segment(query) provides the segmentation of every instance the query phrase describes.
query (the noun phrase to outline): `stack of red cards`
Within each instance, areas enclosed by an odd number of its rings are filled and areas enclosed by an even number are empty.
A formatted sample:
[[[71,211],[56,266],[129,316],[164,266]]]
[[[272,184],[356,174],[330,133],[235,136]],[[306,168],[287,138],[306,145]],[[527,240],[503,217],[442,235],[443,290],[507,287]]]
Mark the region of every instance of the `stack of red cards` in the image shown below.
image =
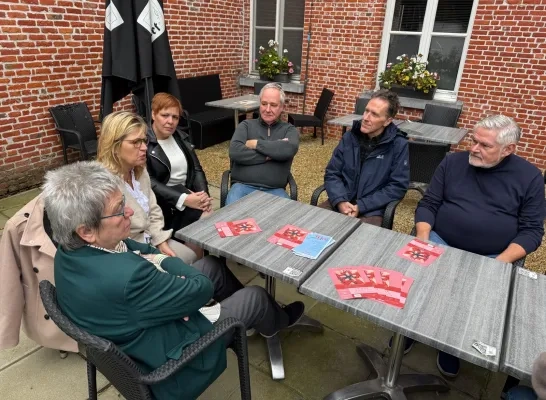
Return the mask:
[[[286,225],[276,232],[269,239],[268,237],[268,242],[279,245],[286,248],[291,249],[299,245],[303,242],[309,231],[303,229],[292,225]]]
[[[417,263],[423,266],[428,266],[435,260],[443,253],[444,249],[436,245],[430,244],[418,239],[413,239],[403,248],[396,254],[401,257]]]
[[[236,236],[261,232],[261,230],[253,218],[246,218],[246,219],[234,221],[226,222],[219,222],[215,224],[216,229],[219,234],[221,238]]]
[[[342,299],[359,299],[366,298],[391,305],[400,308],[404,307],[413,279],[398,272],[377,267],[367,266],[347,266],[349,267],[331,268],[328,271],[330,276],[333,281],[337,291]]]

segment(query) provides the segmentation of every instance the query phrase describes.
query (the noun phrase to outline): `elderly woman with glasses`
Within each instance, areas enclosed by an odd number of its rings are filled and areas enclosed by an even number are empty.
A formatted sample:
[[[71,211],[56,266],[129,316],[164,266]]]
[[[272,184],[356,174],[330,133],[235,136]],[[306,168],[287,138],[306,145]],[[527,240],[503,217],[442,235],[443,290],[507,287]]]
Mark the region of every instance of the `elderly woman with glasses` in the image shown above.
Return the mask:
[[[122,180],[97,162],[82,162],[64,166],[46,174],[43,195],[54,238],[59,244],[55,259],[54,271],[58,303],[63,312],[77,325],[90,333],[114,342],[145,371],[153,370],[171,359],[178,359],[185,348],[212,329],[212,323],[231,317],[239,319],[249,329],[253,328],[265,336],[274,335],[281,329],[295,324],[304,312],[303,302],[295,302],[281,308],[262,287],[243,287],[220,259],[208,256],[189,266],[177,257],[168,257],[152,246],[129,239],[133,210],[126,202],[127,198],[119,189]],[[155,399],[195,399],[226,367],[226,346],[231,338],[225,338],[214,343],[170,379],[151,388]],[[210,307],[203,308],[212,299],[219,302]]]
[[[151,186],[150,178],[146,169],[146,153],[148,141],[146,133],[147,125],[141,117],[130,112],[120,111],[109,115],[103,120],[98,146],[98,161],[105,165],[109,170],[123,179],[121,187],[126,203],[133,210],[134,214],[131,220],[131,230],[130,237],[137,241],[151,244],[168,256],[178,256],[186,262],[191,263],[197,259],[196,253],[185,245],[171,239],[172,229],[164,230],[164,217],[161,209],[157,203],[156,198]]]

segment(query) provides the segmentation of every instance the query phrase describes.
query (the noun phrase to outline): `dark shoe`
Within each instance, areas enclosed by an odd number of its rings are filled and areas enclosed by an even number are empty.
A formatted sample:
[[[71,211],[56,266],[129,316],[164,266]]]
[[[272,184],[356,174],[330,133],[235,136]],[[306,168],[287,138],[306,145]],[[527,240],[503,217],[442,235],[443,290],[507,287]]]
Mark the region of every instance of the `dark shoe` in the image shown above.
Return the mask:
[[[297,301],[287,305],[282,308],[287,314],[289,319],[288,324],[286,328],[289,328],[293,326],[300,320],[304,313],[305,309],[304,305],[301,301]],[[280,330],[279,330],[274,333],[270,335],[268,335],[261,333],[262,336],[266,338],[270,338],[276,335]]]
[[[455,378],[459,374],[460,366],[460,360],[454,356],[441,351],[439,351],[437,358],[437,366],[441,374],[447,377],[451,378]]]
[[[406,337],[404,352],[403,354],[405,355],[409,353],[413,347],[415,340],[411,339]],[[393,338],[391,335],[388,346],[390,350],[392,347]]]

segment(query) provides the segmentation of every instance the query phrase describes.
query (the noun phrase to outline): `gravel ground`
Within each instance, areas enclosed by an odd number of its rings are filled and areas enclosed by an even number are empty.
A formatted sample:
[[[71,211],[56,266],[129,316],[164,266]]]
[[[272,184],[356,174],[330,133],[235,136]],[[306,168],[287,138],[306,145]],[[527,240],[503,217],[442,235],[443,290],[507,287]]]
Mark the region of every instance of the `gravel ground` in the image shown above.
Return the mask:
[[[298,193],[299,201],[309,203],[313,190],[323,183],[324,169],[331,156],[333,150],[338,143],[337,139],[326,139],[323,147],[319,138],[314,139],[309,135],[303,135],[300,141],[300,148],[293,162],[292,171],[298,186]],[[220,187],[221,173],[230,167],[228,153],[229,141],[205,149],[196,151],[210,184]],[[421,195],[413,190],[408,192],[396,211],[394,225],[394,230],[405,233],[409,233],[413,226],[413,218],[415,209]],[[541,273],[546,273],[546,247],[543,242],[539,249],[526,258],[526,268]],[[324,193],[320,200],[325,197]]]

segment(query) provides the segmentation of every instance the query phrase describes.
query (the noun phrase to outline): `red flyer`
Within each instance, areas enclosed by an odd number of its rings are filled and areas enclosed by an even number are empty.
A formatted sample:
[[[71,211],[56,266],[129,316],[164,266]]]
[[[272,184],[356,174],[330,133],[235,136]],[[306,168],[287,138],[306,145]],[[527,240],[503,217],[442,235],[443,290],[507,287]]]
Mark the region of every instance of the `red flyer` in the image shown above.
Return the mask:
[[[309,232],[307,230],[291,225],[286,225],[279,230],[273,235],[269,238],[268,237],[268,242],[282,246],[288,249],[292,249],[297,246],[301,244]]]
[[[428,266],[434,261],[443,253],[444,249],[436,245],[431,244],[425,242],[418,239],[413,239],[403,248],[396,254],[401,257],[409,260],[419,264],[423,266]]]
[[[246,219],[234,221],[226,222],[219,222],[215,224],[216,229],[219,234],[222,238],[254,233],[261,232],[261,230],[253,218],[246,218]]]

